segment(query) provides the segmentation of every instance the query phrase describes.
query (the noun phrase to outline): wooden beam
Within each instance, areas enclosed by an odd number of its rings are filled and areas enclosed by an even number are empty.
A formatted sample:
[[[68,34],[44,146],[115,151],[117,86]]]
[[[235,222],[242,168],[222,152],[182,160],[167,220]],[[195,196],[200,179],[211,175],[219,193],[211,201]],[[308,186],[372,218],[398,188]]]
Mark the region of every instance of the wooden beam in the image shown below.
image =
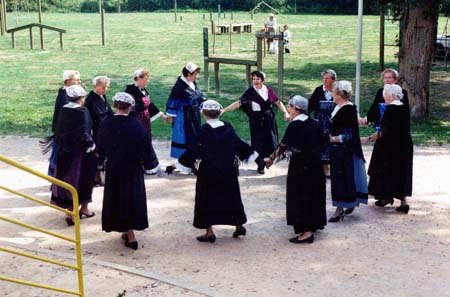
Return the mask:
[[[219,95],[220,91],[220,75],[219,71],[220,71],[219,65],[221,65],[217,62],[215,63],[214,64],[214,68],[215,86],[215,95]]]
[[[34,48],[33,43],[33,34],[32,27],[29,27],[29,31],[30,43],[30,48],[32,49]]]
[[[208,58],[209,62],[214,63],[232,64],[237,65],[244,65],[257,66],[257,61],[253,60],[234,59],[226,58],[214,57],[210,57]]]

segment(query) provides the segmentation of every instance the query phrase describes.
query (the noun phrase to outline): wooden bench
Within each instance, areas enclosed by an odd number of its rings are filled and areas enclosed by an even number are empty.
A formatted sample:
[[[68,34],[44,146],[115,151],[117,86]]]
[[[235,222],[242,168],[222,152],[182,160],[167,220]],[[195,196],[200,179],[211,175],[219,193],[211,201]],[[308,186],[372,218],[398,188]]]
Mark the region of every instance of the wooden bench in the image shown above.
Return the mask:
[[[63,33],[66,33],[66,30],[42,24],[34,23],[14,28],[7,30],[7,33],[11,33],[12,39],[12,48],[15,48],[15,32],[28,29],[29,30],[30,44],[30,48],[32,49],[34,48],[33,39],[33,27],[38,27],[40,31],[41,50],[42,49],[44,49],[43,34],[43,29],[59,32],[60,38],[60,46],[62,50],[63,48]]]

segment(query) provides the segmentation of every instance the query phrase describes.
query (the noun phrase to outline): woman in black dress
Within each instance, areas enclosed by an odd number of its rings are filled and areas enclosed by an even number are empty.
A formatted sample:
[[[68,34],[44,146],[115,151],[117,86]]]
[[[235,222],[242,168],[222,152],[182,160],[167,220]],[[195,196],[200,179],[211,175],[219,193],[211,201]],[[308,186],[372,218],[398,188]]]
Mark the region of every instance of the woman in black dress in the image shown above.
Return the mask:
[[[331,188],[332,196],[332,205],[336,207],[335,213],[329,220],[329,222],[338,222],[347,215],[352,213],[355,207],[362,203],[367,205],[367,179],[365,171],[365,162],[361,146],[359,132],[357,113],[356,107],[350,101],[352,94],[352,90],[351,83],[347,81],[336,81],[333,85],[333,99],[336,104],[331,116],[330,139],[331,144],[330,149]]]
[[[99,128],[101,123],[109,116],[114,115],[108,101],[106,94],[110,83],[110,79],[106,76],[98,76],[93,79],[93,85],[94,89],[89,93],[86,99],[85,105],[88,109],[90,113],[92,119],[93,127],[93,136],[95,143],[97,138]],[[100,174],[103,169],[96,171],[95,182],[96,185],[104,185]]]
[[[263,158],[269,157],[278,145],[278,132],[274,109],[275,104],[283,113],[285,121],[289,120],[289,115],[285,107],[271,87],[264,85],[265,75],[262,71],[254,71],[250,74],[252,75],[253,85],[244,92],[240,99],[234,102],[224,109],[223,108],[222,114],[226,112],[234,110],[238,108],[242,109],[248,116],[252,148]],[[259,174],[264,174],[264,164],[258,166],[257,170]]]
[[[389,204],[393,204],[394,198],[400,199],[401,205],[395,209],[406,214],[409,212],[409,206],[406,197],[412,195],[413,146],[410,129],[410,125],[409,108],[401,101],[403,94],[401,87],[394,84],[385,84],[383,93],[384,99],[387,105],[383,116],[380,123],[380,130],[367,137],[361,139],[362,144],[366,144],[373,140],[376,141],[374,147],[368,171],[370,177],[369,184],[369,194],[375,197],[377,206],[383,207]]]
[[[216,239],[213,229],[213,225],[232,225],[236,228],[233,234],[235,238],[246,234],[246,229],[242,226],[247,220],[241,198],[240,189],[234,161],[236,154],[242,160],[252,161],[258,158],[258,154],[246,143],[239,138],[234,129],[230,124],[219,120],[221,105],[213,100],[206,100],[201,106],[203,116],[207,122],[201,128],[192,146],[185,151],[178,160],[178,166],[184,166],[184,172],[193,167],[197,159],[201,159],[197,175],[194,217],[193,225],[197,228],[206,230],[206,234],[197,237],[197,241],[214,243]]]
[[[87,217],[92,217],[96,214],[88,209],[88,203],[92,202],[92,193],[96,168],[96,162],[94,153],[95,145],[91,132],[92,130],[92,122],[89,112],[85,106],[83,106],[86,93],[85,89],[79,85],[74,85],[69,87],[65,91],[70,102],[64,105],[61,109],[55,131],[54,139],[57,148],[56,153],[55,177],[73,186],[78,192],[80,208],[79,213],[80,218]],[[54,184],[51,187],[52,192],[51,203],[67,209],[73,210],[73,202],[72,197],[69,191]],[[66,215],[65,220],[69,226],[74,224],[72,216]]]
[[[166,116],[159,110],[151,99],[148,91],[146,87],[149,82],[150,76],[150,72],[145,69],[137,69],[134,74],[134,83],[127,85],[125,91],[133,97],[135,101],[135,105],[129,115],[137,118],[144,128],[149,136],[150,140],[150,149],[153,155],[151,163],[152,169],[148,171],[150,175],[157,173],[159,168],[159,162],[152,146],[152,137],[151,122],[160,117],[164,120],[166,120]]]
[[[332,87],[337,77],[335,71],[331,69],[326,69],[321,73],[323,84],[315,89],[309,101],[308,110],[308,114],[312,116],[312,112],[314,119],[318,121],[320,129],[322,133],[322,155],[321,155],[324,171],[327,178],[330,178],[330,171],[329,166],[330,162],[329,149],[330,144],[329,141],[329,134],[331,123],[331,113],[336,105],[333,101],[332,92]]]
[[[300,96],[294,96],[289,101],[288,110],[292,120],[287,129],[279,147],[271,156],[267,162],[267,169],[271,166],[276,157],[289,152],[290,158],[287,179],[287,194],[286,198],[287,220],[287,224],[293,226],[295,233],[299,235],[289,240],[293,243],[312,243],[314,240],[314,232],[319,229],[323,229],[326,224],[326,192],[325,177],[322,166],[320,150],[322,135],[318,123],[307,116],[308,106],[308,100]]]
[[[358,120],[360,125],[369,125],[367,124],[374,125],[379,131],[380,123],[381,119],[383,115],[385,104],[385,100],[383,94],[383,88],[380,88],[377,92],[373,102],[365,118],[359,118]],[[381,74],[381,78],[383,79],[384,84],[397,84],[399,79],[399,73],[395,69],[389,68],[384,70]],[[407,93],[405,90],[402,90],[403,96],[401,100],[400,100],[409,112],[409,103]]]
[[[128,115],[135,100],[127,93],[119,92],[113,98],[116,114],[104,120],[99,131],[97,151],[101,162],[106,159],[106,169],[102,217],[102,229],[107,232],[123,232],[122,237],[125,241],[126,246],[133,249],[138,249],[138,244],[133,230],[143,230],[148,228],[147,208],[143,169],[148,170],[152,167],[152,153],[150,149],[150,138],[147,132],[135,117]]]
[[[44,155],[49,149],[50,144],[51,146],[51,152],[48,173],[49,176],[54,176],[54,173],[57,155],[57,145],[54,139],[54,135],[58,121],[59,115],[61,110],[63,106],[69,103],[66,93],[66,88],[67,88],[73,85],[77,85],[81,83],[80,77],[80,73],[75,70],[65,70],[63,73],[63,77],[64,85],[58,91],[57,96],[55,101],[53,117],[52,122],[52,135],[41,141],[41,146],[43,147]]]

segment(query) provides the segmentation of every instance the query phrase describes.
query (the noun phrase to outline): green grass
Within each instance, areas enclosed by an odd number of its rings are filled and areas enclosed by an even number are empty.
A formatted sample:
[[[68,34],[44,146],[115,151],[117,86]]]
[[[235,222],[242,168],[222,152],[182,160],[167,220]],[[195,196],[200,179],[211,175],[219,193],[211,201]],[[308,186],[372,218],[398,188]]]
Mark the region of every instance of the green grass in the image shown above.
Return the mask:
[[[134,70],[143,67],[150,69],[152,76],[148,89],[156,105],[163,109],[171,88],[185,63],[191,60],[203,67],[202,46],[202,27],[210,27],[209,13],[203,21],[203,13],[181,13],[184,21],[174,23],[172,13],[106,14],[106,47],[101,46],[100,19],[98,14],[55,14],[43,14],[44,23],[68,30],[64,36],[65,50],[59,50],[59,36],[55,33],[45,31],[45,51],[29,49],[28,30],[16,33],[16,48],[12,50],[10,34],[0,38],[0,101],[2,108],[0,115],[0,134],[41,136],[49,134],[50,126],[57,89],[62,85],[62,72],[66,69],[78,69],[81,73],[82,81],[91,89],[91,79],[97,75],[106,75],[112,78],[109,98],[131,81]],[[320,72],[325,68],[336,69],[339,78],[355,82],[355,73],[357,21],[357,16],[303,15],[282,15],[278,17],[279,25],[288,23],[293,34],[291,48],[292,54],[285,57],[284,99],[293,94],[300,94],[309,97],[315,87],[321,84]],[[416,144],[441,144],[450,142],[449,94],[450,90],[448,68],[438,65],[433,69],[431,85],[430,119],[422,123],[413,123],[413,137]],[[375,16],[364,17],[362,80],[361,85],[361,114],[365,114],[382,82],[377,71],[378,65],[378,39],[379,19]],[[210,67],[211,92],[204,95],[227,105],[236,100],[245,89],[245,70],[244,66],[221,65],[221,96],[213,96],[213,67]],[[257,59],[254,49],[255,39],[253,34],[233,35],[233,52],[229,51],[229,36],[217,36],[216,56],[245,59]],[[277,57],[268,54],[263,61],[263,68],[268,76],[266,83],[277,89]],[[224,119],[233,123],[240,135],[248,140],[248,127],[246,118],[243,113],[236,111],[225,115]],[[9,14],[8,27],[12,28],[37,21],[37,14]],[[152,128],[156,138],[169,138],[170,126],[157,120]],[[386,47],[386,67],[397,67],[395,56],[396,47]],[[387,25],[386,43],[393,43],[397,31],[396,25]],[[246,22],[251,20],[247,13],[234,13],[234,22]],[[261,25],[267,15],[258,13],[253,21]],[[38,30],[34,30],[34,45],[39,48]],[[281,135],[286,125],[280,117],[278,122]],[[204,89],[203,76],[199,76],[198,84]],[[210,55],[212,55],[212,36],[210,36]],[[231,19],[221,19],[222,23],[229,23]],[[361,134],[368,134],[369,130],[363,129]]]

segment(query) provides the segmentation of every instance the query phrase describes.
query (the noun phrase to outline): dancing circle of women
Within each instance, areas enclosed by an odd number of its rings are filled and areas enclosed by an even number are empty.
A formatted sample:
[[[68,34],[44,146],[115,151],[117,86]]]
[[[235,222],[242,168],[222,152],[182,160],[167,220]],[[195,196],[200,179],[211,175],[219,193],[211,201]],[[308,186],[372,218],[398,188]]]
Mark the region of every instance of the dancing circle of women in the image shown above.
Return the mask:
[[[161,112],[152,100],[146,87],[150,79],[150,72],[144,68],[135,71],[132,83],[112,97],[114,114],[106,96],[110,81],[105,75],[93,78],[93,89],[85,100],[86,90],[81,84],[79,71],[68,70],[63,72],[64,85],[58,92],[52,124],[52,135],[41,143],[51,153],[48,173],[74,186],[79,193],[80,219],[96,216],[88,207],[95,184],[104,185],[102,217],[102,230],[120,232],[125,246],[135,250],[139,247],[134,231],[148,228],[147,206],[144,174],[192,173],[197,175],[193,226],[207,231],[196,238],[199,242],[216,242],[215,225],[230,225],[236,227],[232,237],[237,238],[248,234],[244,225],[247,221],[238,180],[240,162],[256,163],[256,173],[261,175],[282,158],[289,161],[286,190],[287,224],[293,226],[296,236],[288,240],[293,243],[314,243],[314,232],[324,228],[327,223],[326,208],[326,179],[330,178],[332,205],[337,208],[327,222],[337,223],[353,213],[360,204],[367,204],[368,195],[375,196],[375,206],[384,207],[399,199],[402,203],[395,211],[406,214],[410,211],[406,197],[411,196],[413,148],[410,129],[409,105],[406,94],[397,83],[400,75],[393,69],[386,69],[382,74],[384,86],[377,94],[366,118],[360,117],[352,100],[352,86],[350,82],[338,79],[335,70],[327,69],[322,72],[323,85],[317,87],[309,100],[299,95],[291,96],[286,107],[271,88],[265,84],[266,75],[261,71],[252,72],[252,84],[237,101],[224,108],[216,101],[206,99],[197,86],[196,79],[201,69],[190,61],[183,68],[169,95],[165,113]],[[159,118],[173,126],[170,155],[175,161],[164,169],[160,165],[152,144],[151,122]],[[222,114],[241,109],[248,117],[251,145],[240,138],[231,124],[220,119]],[[72,210],[71,192],[52,184],[51,203]],[[371,180],[367,183],[362,145],[375,141],[368,172]],[[280,109],[285,121],[290,121],[283,137],[279,141],[275,107]],[[359,137],[359,126],[373,123],[376,132],[367,137]],[[65,221],[70,226],[74,224],[73,217],[65,214]]]

